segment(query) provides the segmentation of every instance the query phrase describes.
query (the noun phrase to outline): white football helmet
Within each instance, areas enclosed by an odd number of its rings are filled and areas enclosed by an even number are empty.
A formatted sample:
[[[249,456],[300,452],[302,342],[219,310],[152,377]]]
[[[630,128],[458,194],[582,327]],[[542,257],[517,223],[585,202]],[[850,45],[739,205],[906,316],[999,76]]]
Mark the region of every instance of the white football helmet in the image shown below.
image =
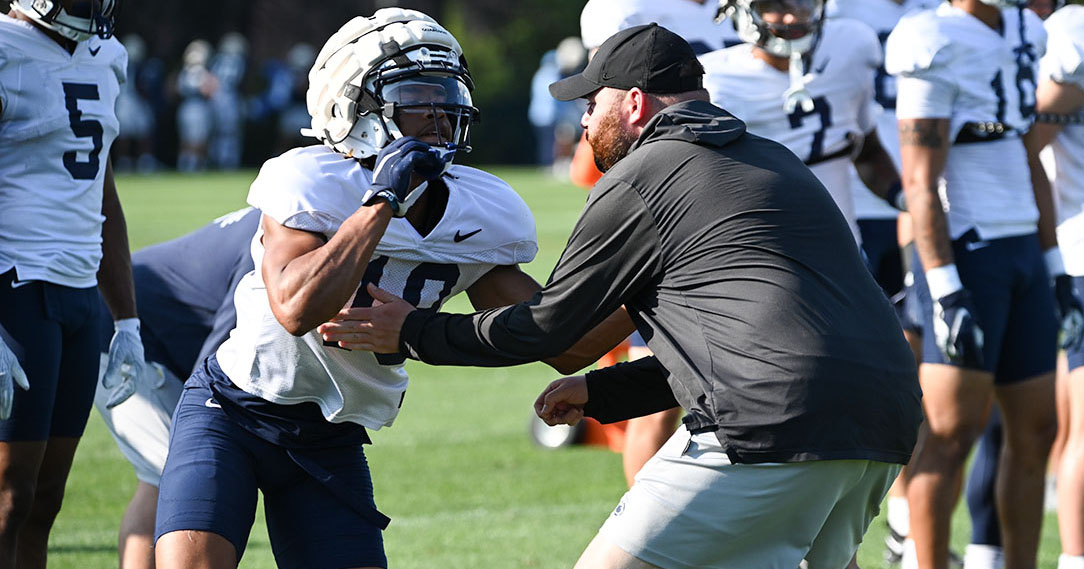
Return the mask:
[[[742,42],[753,44],[776,56],[789,57],[795,53],[804,54],[811,50],[815,44],[824,20],[824,0],[720,0],[720,20],[724,14],[732,20]],[[768,24],[762,16],[767,13],[784,13],[793,15],[797,21],[793,23]]]
[[[418,11],[385,7],[369,17],[357,17],[348,22],[324,44],[310,72],[307,105],[313,128],[301,130],[303,135],[315,137],[337,151],[355,158],[374,156],[391,141],[404,136],[399,124],[406,115],[431,117],[433,127],[427,134],[437,136],[438,142],[432,145],[444,154],[469,151],[469,126],[480,117],[470,98],[473,84],[458,41],[433,19]]]
[[[80,43],[94,35],[107,39],[113,35],[114,25],[114,16],[118,0],[13,0],[10,7],[29,17],[44,27],[54,31],[66,38]]]

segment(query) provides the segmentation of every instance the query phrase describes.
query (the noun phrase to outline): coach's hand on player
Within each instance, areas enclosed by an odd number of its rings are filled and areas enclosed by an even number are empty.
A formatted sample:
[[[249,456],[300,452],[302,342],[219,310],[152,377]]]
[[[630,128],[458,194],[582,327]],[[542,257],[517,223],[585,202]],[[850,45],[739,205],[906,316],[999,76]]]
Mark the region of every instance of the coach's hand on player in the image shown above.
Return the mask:
[[[142,377],[145,365],[143,345],[140,338],[138,318],[128,318],[115,321],[115,332],[109,346],[108,363],[102,378],[102,386],[111,391],[106,406],[112,408],[129,399],[136,391],[136,382]]]
[[[399,340],[401,328],[408,314],[415,310],[414,306],[401,298],[370,283],[367,287],[367,291],[374,300],[372,306],[367,308],[347,308],[342,310],[327,323],[320,325],[317,329],[326,341],[336,342],[341,348],[366,350],[376,353],[397,353],[399,349]]]
[[[17,385],[25,391],[29,390],[29,384],[25,373],[18,361],[16,356],[6,344],[0,337],[0,421],[10,418],[14,395],[14,386]]]
[[[404,137],[395,140],[383,148],[377,155],[373,175],[373,182],[362,203],[369,204],[373,199],[381,198],[391,203],[394,217],[403,217],[424,191],[429,181],[437,179],[445,168],[446,160],[438,151],[426,143],[412,137]],[[415,174],[424,181],[411,180]]]
[[[538,397],[533,405],[537,416],[550,426],[554,426],[562,424],[575,425],[584,418],[584,406],[588,400],[588,392],[585,377],[581,375],[558,379],[549,384]]]
[[[960,289],[937,299],[934,303],[934,317],[933,321],[936,343],[949,362],[973,369],[981,368],[983,364],[983,356],[984,334],[975,315],[975,311],[970,295],[966,289]]]

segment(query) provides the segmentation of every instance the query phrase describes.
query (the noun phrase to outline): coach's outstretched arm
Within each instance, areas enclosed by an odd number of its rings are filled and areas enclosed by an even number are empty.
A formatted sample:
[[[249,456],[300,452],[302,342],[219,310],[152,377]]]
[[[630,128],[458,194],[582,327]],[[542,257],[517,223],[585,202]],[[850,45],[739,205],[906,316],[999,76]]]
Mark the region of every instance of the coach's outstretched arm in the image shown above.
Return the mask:
[[[542,360],[562,353],[642,289],[659,273],[661,253],[655,221],[637,192],[622,181],[603,181],[594,190],[547,285],[530,300],[511,306],[462,315],[415,311],[395,297],[370,286],[370,292],[382,305],[357,310],[358,318],[369,321],[369,326],[360,330],[354,346],[378,352],[400,352],[412,358],[439,365],[507,366]]]

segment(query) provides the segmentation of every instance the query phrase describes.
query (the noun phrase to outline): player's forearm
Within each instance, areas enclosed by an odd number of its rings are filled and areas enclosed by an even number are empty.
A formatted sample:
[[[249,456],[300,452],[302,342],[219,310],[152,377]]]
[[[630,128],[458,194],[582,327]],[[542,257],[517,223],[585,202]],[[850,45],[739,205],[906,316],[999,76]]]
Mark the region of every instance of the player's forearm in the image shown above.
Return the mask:
[[[883,199],[889,200],[894,189],[901,183],[899,175],[891,158],[880,142],[876,131],[872,131],[865,139],[861,151],[854,161],[855,166],[861,180],[872,192]]]
[[[102,213],[105,218],[102,227],[102,258],[97,276],[99,290],[114,320],[137,317],[135,290],[132,274],[131,258],[124,215],[113,178],[111,165],[107,161],[105,181],[103,185]]]
[[[948,119],[910,119],[898,121],[903,166],[901,179],[906,197],[908,211],[912,218],[915,246],[925,270],[954,263],[946,218],[938,192],[939,180],[947,161],[948,147]]]
[[[370,207],[362,207],[343,223],[336,234],[325,244],[292,258],[278,271],[265,262],[264,273],[272,310],[278,320],[291,334],[302,335],[334,316],[357,291],[370,259],[391,218],[391,206],[384,202]]]

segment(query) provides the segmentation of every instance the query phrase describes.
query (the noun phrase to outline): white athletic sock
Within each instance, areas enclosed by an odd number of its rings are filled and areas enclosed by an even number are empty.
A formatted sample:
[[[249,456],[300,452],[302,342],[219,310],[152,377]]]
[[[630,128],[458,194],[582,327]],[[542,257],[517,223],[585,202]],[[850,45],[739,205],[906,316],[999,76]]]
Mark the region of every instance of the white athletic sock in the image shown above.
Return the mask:
[[[906,536],[909,534],[909,506],[906,498],[900,497],[889,497],[887,503],[887,508],[886,517],[889,527],[899,535]]]
[[[964,562],[964,569],[1003,569],[1004,565],[1004,560],[1002,548],[998,546],[979,544],[968,544],[965,551]]]
[[[1060,554],[1058,562],[1057,569],[1084,569],[1084,555],[1072,556],[1064,554]]]

